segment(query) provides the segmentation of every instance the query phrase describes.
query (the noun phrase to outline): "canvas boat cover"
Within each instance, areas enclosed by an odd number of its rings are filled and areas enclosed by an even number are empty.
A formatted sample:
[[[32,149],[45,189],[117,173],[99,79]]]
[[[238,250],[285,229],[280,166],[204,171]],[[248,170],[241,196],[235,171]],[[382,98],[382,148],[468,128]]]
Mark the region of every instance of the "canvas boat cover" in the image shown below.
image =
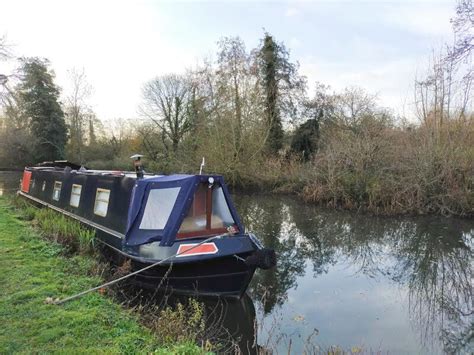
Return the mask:
[[[214,186],[221,186],[231,215],[240,232],[244,230],[236,210],[231,201],[229,192],[221,176],[215,175],[177,175],[159,176],[137,180],[133,190],[128,215],[126,232],[124,242],[125,246],[135,246],[157,241],[163,246],[171,246],[174,242],[181,225],[189,210],[193,201],[194,194],[199,185],[208,182],[211,176],[214,180]]]

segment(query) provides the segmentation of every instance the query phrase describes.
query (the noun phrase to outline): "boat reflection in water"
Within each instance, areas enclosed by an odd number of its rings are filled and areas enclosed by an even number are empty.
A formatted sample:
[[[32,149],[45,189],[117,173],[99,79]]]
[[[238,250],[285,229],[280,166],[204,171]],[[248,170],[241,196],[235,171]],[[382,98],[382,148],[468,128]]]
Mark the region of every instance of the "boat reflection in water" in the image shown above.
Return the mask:
[[[246,293],[240,298],[216,297],[194,297],[176,294],[170,289],[162,288],[156,292],[138,287],[132,283],[128,283],[115,287],[114,295],[119,298],[119,302],[125,304],[132,308],[140,309],[145,323],[158,321],[161,316],[161,312],[168,308],[176,311],[180,306],[185,308],[185,319],[192,318],[194,314],[193,301],[197,301],[202,307],[202,319],[206,323],[202,329],[200,324],[190,326],[189,330],[199,344],[204,344],[208,341],[213,345],[213,351],[220,353],[243,354],[262,354],[262,347],[257,345],[257,334],[256,313],[253,300]]]
[[[254,304],[251,298],[246,294],[240,300],[224,299],[216,300],[208,299],[203,301],[205,305],[211,321],[218,326],[219,331],[223,336],[222,338],[224,346],[219,351],[226,352],[248,354],[257,354],[261,348],[257,344],[257,333],[256,314]]]

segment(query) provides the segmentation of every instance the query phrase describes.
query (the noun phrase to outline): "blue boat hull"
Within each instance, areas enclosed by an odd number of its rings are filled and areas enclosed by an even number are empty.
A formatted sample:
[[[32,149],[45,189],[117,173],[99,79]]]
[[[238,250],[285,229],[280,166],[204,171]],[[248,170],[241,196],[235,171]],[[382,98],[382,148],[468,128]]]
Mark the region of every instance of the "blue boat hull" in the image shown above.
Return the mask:
[[[232,256],[191,263],[160,265],[134,276],[133,282],[141,287],[156,290],[158,287],[161,292],[177,294],[190,294],[204,296],[228,296],[241,297],[245,292],[255,272],[255,268],[247,266],[244,262]],[[132,261],[132,269],[140,269],[148,265],[142,262]]]

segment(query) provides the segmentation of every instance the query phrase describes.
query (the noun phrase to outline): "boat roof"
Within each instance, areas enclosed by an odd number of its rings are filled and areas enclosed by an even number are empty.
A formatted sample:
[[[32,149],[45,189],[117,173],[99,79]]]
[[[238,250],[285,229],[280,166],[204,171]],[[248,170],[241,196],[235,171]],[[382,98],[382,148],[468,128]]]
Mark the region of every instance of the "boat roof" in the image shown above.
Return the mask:
[[[36,167],[53,167],[62,168],[69,167],[72,169],[80,169],[81,165],[71,162],[67,160],[57,160],[53,161],[45,161],[36,165]],[[87,169],[86,167],[83,168]]]
[[[26,169],[30,170],[60,172],[93,176],[116,177],[135,179],[128,209],[127,223],[123,243],[127,246],[135,246],[157,241],[162,245],[167,246],[173,245],[180,227],[190,208],[196,191],[200,184],[205,183],[221,187],[232,217],[240,231],[245,230],[234,206],[229,192],[221,175],[207,174],[202,175],[192,174],[175,174],[169,175],[145,174],[143,178],[137,178],[136,172],[126,171],[102,170],[89,170],[82,168],[74,170],[67,166],[63,168],[56,166],[37,166]],[[140,226],[151,191],[159,189],[175,189],[176,195],[173,199],[174,203],[166,222],[162,229],[141,229]],[[164,196],[163,203],[170,201]]]

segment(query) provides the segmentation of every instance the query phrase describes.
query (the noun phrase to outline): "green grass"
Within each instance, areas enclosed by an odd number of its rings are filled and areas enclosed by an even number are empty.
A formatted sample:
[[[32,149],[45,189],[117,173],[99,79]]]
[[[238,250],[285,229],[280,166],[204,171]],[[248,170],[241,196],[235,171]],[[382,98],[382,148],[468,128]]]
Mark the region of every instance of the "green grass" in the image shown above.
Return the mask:
[[[66,257],[60,244],[42,238],[39,232],[32,228],[28,222],[20,220],[14,209],[8,208],[9,200],[0,197],[0,353],[152,353],[201,354],[201,349],[191,343],[185,342],[163,347],[151,331],[140,324],[136,315],[116,304],[109,298],[98,293],[93,293],[60,306],[45,303],[46,297],[63,298],[100,284],[102,280],[96,276],[90,276],[96,262],[93,258],[82,255]]]

